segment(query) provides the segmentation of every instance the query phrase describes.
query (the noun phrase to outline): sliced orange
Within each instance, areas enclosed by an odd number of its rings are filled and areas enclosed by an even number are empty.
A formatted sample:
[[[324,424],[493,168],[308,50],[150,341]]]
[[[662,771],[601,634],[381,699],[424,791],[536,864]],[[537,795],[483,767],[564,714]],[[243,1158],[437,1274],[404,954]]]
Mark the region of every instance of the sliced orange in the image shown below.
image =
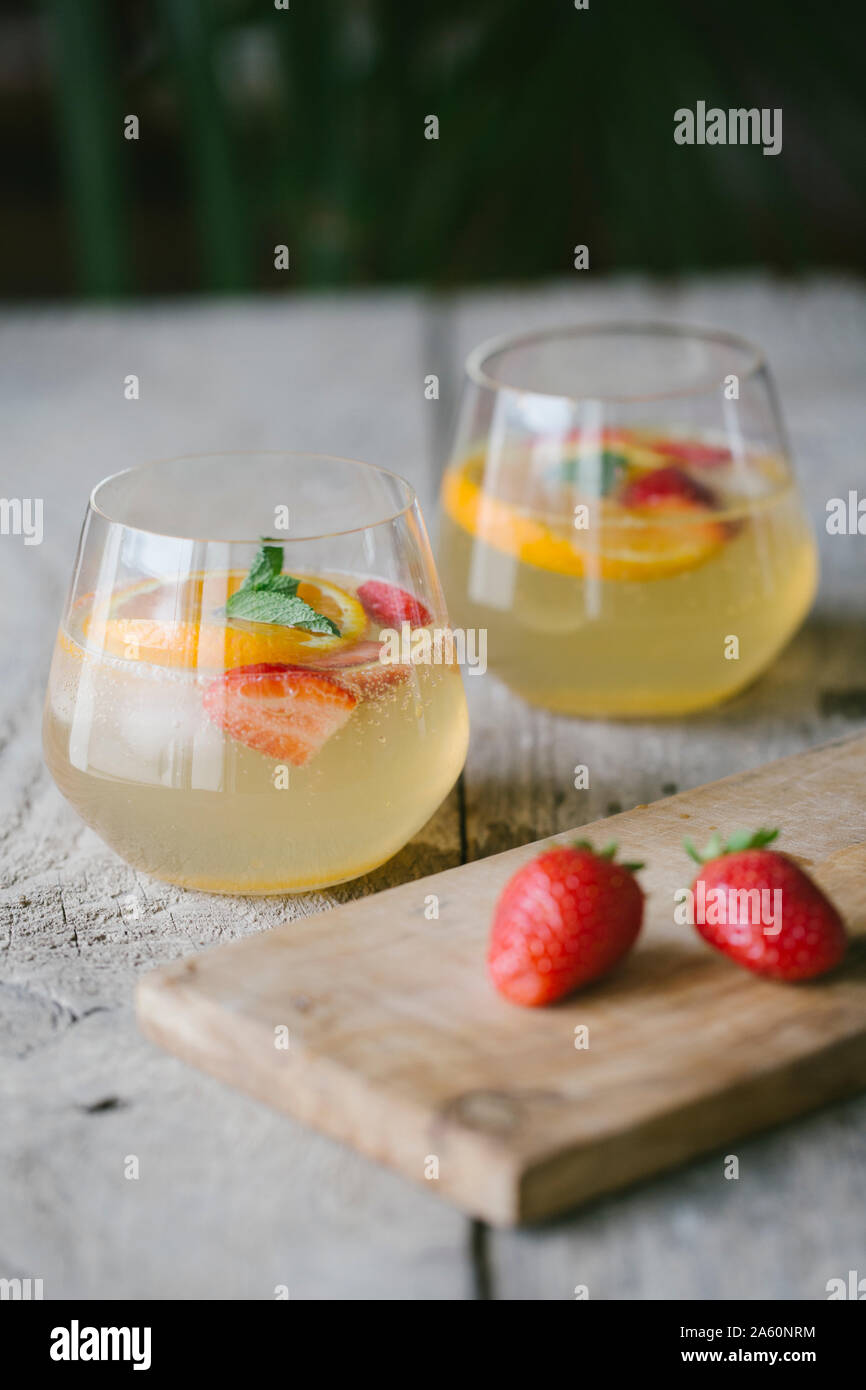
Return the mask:
[[[192,576],[180,595],[174,586],[139,586],[114,600],[107,616],[95,610],[83,625],[88,645],[110,655],[172,668],[220,671],[258,663],[302,664],[350,645],[362,636],[369,622],[362,606],[355,596],[327,580],[316,578],[302,579],[297,594],[319,612],[332,619],[341,631],[339,635],[310,633],[302,629],[223,618],[219,611],[228,596],[242,584],[245,575],[234,572],[220,575]]]
[[[586,574],[612,580],[651,580],[670,576],[699,566],[719,550],[728,537],[723,525],[712,521],[696,521],[664,523],[647,520],[633,524],[603,523],[600,529],[600,544],[597,550],[582,551]]]
[[[722,546],[727,534],[724,526],[708,517],[664,522],[631,514],[606,499],[594,504],[596,521],[590,508],[590,525],[584,530],[521,509],[482,490],[483,464],[474,456],[460,470],[449,470],[443,481],[442,505],[448,516],[465,530],[492,547],[538,568],[570,576],[635,581],[666,577],[702,564]]]

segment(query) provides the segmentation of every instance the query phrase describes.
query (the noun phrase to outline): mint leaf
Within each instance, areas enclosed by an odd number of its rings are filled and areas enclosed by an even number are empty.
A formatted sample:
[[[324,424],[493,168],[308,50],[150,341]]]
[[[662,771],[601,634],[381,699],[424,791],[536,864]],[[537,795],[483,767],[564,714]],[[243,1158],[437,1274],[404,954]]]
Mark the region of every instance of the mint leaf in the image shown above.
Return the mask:
[[[283,560],[283,550],[281,546],[271,546],[264,543],[257,553],[242,586],[243,589],[258,589],[267,586],[280,577]]]
[[[227,601],[225,609],[226,616],[257,622],[293,627],[315,633],[339,636],[341,631],[332,620],[318,612],[297,595],[300,580],[292,576],[282,574],[283,546],[267,544],[267,538],[262,538],[263,542],[242,585]]]
[[[627,471],[628,464],[626,457],[611,450],[604,450],[600,453],[580,454],[571,458],[563,459],[557,466],[558,479],[564,483],[577,484],[585,491],[596,496],[607,496],[614,490]]]
[[[227,601],[226,612],[229,617],[245,619],[249,621],[288,626],[314,633],[340,636],[339,628],[331,619],[319,613],[297,595],[260,587],[256,589],[250,588],[240,588]]]
[[[268,592],[281,594],[288,597],[295,597],[299,586],[300,580],[288,575],[278,574],[267,586]]]

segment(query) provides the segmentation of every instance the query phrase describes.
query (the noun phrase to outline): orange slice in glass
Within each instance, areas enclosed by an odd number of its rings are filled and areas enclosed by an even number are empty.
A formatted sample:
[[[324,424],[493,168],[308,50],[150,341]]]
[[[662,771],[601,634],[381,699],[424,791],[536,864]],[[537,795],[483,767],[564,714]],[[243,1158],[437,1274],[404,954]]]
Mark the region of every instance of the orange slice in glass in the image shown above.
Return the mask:
[[[590,523],[585,530],[526,511],[483,490],[481,486],[482,465],[475,457],[458,470],[450,469],[443,481],[442,505],[449,517],[471,535],[531,566],[569,576],[638,581],[669,576],[701,565],[724,544],[727,537],[726,527],[701,510],[664,520],[630,512],[605,499],[590,507]]]
[[[106,615],[95,609],[84,625],[88,647],[116,657],[187,670],[218,671],[262,663],[304,664],[349,646],[361,637],[369,624],[362,606],[354,595],[327,580],[311,577],[302,579],[297,594],[319,612],[332,619],[340,630],[339,635],[310,633],[302,629],[228,618],[221,612],[229,595],[239,588],[245,576],[239,572],[221,574],[194,575],[181,587],[154,584],[140,585],[116,597]]]

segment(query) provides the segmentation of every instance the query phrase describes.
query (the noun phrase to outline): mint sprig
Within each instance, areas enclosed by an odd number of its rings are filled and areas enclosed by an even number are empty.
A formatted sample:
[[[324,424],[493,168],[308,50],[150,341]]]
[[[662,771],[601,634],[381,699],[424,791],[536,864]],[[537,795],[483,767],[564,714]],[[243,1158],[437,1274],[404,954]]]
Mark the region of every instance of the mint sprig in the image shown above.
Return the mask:
[[[283,563],[283,549],[279,546],[269,545],[263,542],[252,563],[250,570],[243,583],[242,589],[248,588],[257,589],[266,587],[280,577]],[[294,580],[296,589],[298,582]]]
[[[340,636],[340,629],[330,618],[320,613],[298,596],[299,579],[282,573],[283,547],[270,544],[263,537],[263,542],[242,585],[227,601],[225,610],[228,617],[301,629],[312,633]]]
[[[603,449],[600,453],[585,453],[562,459],[556,466],[557,479],[565,484],[577,485],[580,489],[593,496],[606,496],[613,492],[625,476],[628,466],[627,457],[612,450]]]
[[[327,634],[339,636],[339,629],[331,619],[319,613],[296,594],[290,595],[259,586],[259,589],[240,589],[230,597],[226,605],[226,612],[229,617],[270,624],[302,629],[312,633]]]

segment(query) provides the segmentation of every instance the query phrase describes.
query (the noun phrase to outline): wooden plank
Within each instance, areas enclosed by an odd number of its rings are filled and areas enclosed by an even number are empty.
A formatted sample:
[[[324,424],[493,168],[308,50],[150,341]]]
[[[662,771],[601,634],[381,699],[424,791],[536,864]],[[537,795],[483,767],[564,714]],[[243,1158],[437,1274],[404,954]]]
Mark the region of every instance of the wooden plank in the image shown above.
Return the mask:
[[[464,1219],[343,1149],[154,1054],[136,1032],[128,1007],[137,971],[197,950],[460,861],[458,802],[454,796],[396,860],[366,880],[300,899],[232,899],[178,891],[134,873],[87,830],[60,797],[43,768],[38,736],[47,666],[89,490],[104,475],[151,458],[210,449],[279,448],[330,450],[395,467],[430,498],[424,314],[418,296],[396,294],[261,300],[97,311],[57,310],[6,313],[0,335],[0,391],[6,440],[2,495],[44,498],[45,534],[42,546],[24,546],[20,537],[0,537],[0,585],[16,599],[0,609],[0,1046],[3,1056],[0,1186],[16,1198],[5,1205],[0,1274],[44,1277],[46,1297],[272,1297],[275,1283],[288,1283],[292,1298],[401,1298],[410,1287],[422,1298],[469,1297],[473,1287]],[[140,1181],[122,1177],[126,1154],[140,1156]],[[125,374],[140,376],[140,400],[124,400]]]
[[[573,1301],[577,1285],[585,1286],[590,1300],[826,1300],[828,1280],[861,1268],[865,1229],[862,1213],[863,1132],[866,1098],[860,1097],[761,1134],[722,1145],[703,1158],[585,1206],[572,1215],[541,1226],[491,1232],[490,1251],[494,1297],[503,1300]]]
[[[698,838],[742,824],[780,823],[787,846],[825,883],[855,927],[866,930],[866,816],[861,790],[866,768],[866,737],[859,736],[627,812],[589,831],[617,838],[631,856],[646,859],[647,915],[639,946],[616,977],[551,1010],[524,1011],[502,1002],[484,979],[483,959],[492,905],[505,880],[540,847],[523,847],[335,910],[314,922],[294,923],[149,975],[138,984],[138,1014],[146,1034],[182,1057],[421,1181],[431,1155],[439,1158],[438,1193],[498,1224],[534,1220],[866,1085],[866,961],[860,953],[839,976],[802,990],[758,980],[715,954],[673,919],[674,892],[691,878],[680,844],[685,829]],[[589,1027],[590,1049],[574,1049],[575,1026]],[[439,919],[424,916],[429,893],[438,897]],[[274,1039],[282,1026],[292,1043],[282,1050]]]

